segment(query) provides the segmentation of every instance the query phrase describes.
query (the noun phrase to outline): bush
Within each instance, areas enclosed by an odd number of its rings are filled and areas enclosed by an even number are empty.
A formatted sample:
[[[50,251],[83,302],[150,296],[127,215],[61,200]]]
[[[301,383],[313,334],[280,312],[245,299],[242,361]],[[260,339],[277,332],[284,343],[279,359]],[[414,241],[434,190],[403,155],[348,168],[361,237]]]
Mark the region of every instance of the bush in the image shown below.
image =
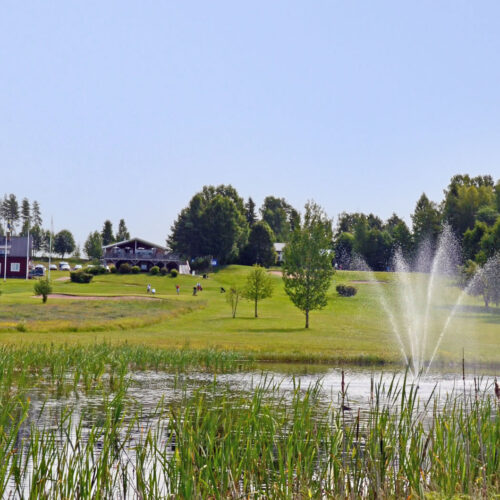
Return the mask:
[[[110,267],[110,273],[114,274],[117,273],[117,269],[116,266],[112,265]]]
[[[132,266],[131,269],[131,273],[134,274],[139,274],[140,272],[140,267],[136,265],[137,266]]]
[[[42,280],[37,280],[35,284],[34,285],[34,291],[36,295],[41,295],[43,303],[46,303],[48,295],[52,292],[52,287],[48,279],[40,279]]]
[[[353,286],[347,285],[338,285],[336,288],[337,293],[341,296],[346,297],[350,297],[356,295],[358,289]]]
[[[170,275],[173,279],[174,278],[178,276],[178,272],[177,269],[171,269],[170,271]]]
[[[151,266],[150,273],[152,275],[158,275],[160,271],[160,268],[157,266],[153,266],[152,268]]]
[[[168,269],[166,267],[162,267],[160,270],[160,274],[163,276],[167,275],[168,273]]]
[[[94,266],[85,268],[84,271],[85,272],[92,275],[96,275],[105,274],[107,271],[105,267],[100,265],[96,265]]]
[[[93,278],[93,274],[91,274],[83,270],[76,270],[78,271],[74,271],[70,272],[70,279],[72,282],[79,283],[89,283]]]
[[[128,274],[131,272],[131,268],[130,264],[126,263],[122,263],[119,267],[119,273],[122,274]]]

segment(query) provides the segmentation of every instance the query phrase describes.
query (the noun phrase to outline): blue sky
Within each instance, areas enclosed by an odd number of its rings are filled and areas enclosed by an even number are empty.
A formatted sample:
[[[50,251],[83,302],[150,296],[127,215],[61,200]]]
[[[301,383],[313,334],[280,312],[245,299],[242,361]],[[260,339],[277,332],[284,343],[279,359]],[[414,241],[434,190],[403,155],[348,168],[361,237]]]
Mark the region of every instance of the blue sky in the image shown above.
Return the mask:
[[[422,191],[437,202],[454,173],[489,174],[500,178],[500,29],[500,3],[455,1],[385,2],[162,2],[113,1],[59,2],[4,1],[0,6],[0,192],[39,200],[46,222],[53,214],[55,230],[70,228],[80,243],[108,217],[115,225],[124,217],[132,234],[162,243],[178,213],[204,184],[233,184],[244,198],[252,196],[259,206],[266,195],[282,196],[299,209],[310,198],[320,203],[332,218],[342,211],[374,212],[386,219],[394,211],[408,220]]]

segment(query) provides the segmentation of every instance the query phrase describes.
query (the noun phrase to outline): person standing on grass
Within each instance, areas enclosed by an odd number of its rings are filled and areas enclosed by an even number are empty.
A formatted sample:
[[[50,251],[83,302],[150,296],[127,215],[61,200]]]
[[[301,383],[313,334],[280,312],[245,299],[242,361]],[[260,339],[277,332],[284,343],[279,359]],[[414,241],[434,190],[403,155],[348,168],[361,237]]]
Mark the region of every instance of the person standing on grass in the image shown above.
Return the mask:
[[[193,296],[196,296],[197,294],[197,286],[194,286],[193,289]]]
[[[180,287],[177,283],[176,288],[176,292],[178,296],[180,292]]]
[[[150,293],[151,291],[151,284],[148,284],[147,287],[147,293]]]

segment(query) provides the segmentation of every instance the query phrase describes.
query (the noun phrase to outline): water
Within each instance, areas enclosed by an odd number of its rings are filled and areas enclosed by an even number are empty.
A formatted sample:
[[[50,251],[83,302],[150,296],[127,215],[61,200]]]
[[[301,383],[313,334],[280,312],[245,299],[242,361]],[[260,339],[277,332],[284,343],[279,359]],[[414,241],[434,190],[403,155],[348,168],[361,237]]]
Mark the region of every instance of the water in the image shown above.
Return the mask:
[[[403,256],[402,251],[397,251],[393,259],[394,273],[391,287],[383,286],[377,281],[373,272],[362,262],[358,262],[359,267],[367,271],[376,290],[381,307],[385,312],[405,365],[408,366],[414,379],[429,373],[445,336],[449,333],[453,320],[460,309],[467,295],[481,284],[485,274],[493,264],[489,263],[472,278],[464,289],[454,297],[450,307],[450,288],[456,287],[459,280],[458,275],[460,259],[460,248],[450,228],[445,225],[434,249],[428,241],[421,245],[413,262]],[[470,331],[471,338],[475,331]]]

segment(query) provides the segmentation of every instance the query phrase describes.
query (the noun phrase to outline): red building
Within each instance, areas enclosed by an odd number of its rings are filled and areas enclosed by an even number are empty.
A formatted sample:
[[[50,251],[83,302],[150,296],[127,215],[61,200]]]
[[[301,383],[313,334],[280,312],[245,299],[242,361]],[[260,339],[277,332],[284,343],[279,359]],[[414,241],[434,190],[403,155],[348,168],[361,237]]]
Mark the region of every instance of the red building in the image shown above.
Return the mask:
[[[30,237],[29,248],[28,247],[28,237],[17,237],[13,236],[7,237],[7,242],[5,236],[0,236],[0,279],[3,279],[5,275],[8,278],[20,278],[25,279],[27,275],[27,269],[29,268],[31,252],[32,252],[32,242]],[[6,254],[8,258],[4,258]]]

